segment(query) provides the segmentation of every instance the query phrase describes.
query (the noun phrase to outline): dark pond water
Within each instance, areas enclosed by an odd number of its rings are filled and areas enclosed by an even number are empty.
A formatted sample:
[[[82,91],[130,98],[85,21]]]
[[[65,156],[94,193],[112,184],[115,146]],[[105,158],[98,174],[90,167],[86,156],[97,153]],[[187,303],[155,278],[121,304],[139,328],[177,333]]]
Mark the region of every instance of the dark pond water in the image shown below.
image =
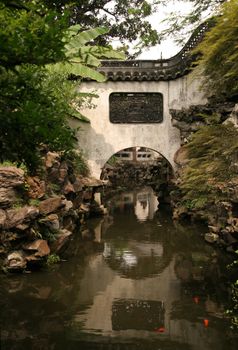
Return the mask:
[[[133,192],[122,193],[110,201],[109,215],[103,219],[91,220],[88,227],[81,232],[85,240],[95,236],[95,243],[85,241],[82,247],[81,234],[77,235],[72,243],[69,251],[72,256],[53,270],[21,275],[0,276],[1,338],[1,350],[14,349],[70,349],[177,350],[225,350],[237,349],[237,337],[231,330],[229,319],[223,316],[228,304],[228,298],[225,286],[226,278],[226,256],[205,244],[200,235],[204,228],[194,225],[174,225],[169,214],[161,208],[156,212],[158,203],[149,187]]]

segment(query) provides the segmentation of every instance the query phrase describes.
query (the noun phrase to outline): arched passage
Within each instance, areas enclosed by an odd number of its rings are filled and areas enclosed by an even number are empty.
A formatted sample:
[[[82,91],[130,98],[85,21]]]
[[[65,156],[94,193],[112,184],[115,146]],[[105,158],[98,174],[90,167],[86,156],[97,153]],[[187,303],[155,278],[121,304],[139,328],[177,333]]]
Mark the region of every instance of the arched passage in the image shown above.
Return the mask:
[[[73,126],[80,128],[77,134],[78,138],[78,146],[83,152],[88,162],[92,177],[99,178],[104,165],[111,156],[126,147],[133,147],[140,145],[155,150],[163,155],[175,169],[174,156],[180,147],[181,143],[181,139],[179,130],[173,126],[170,109],[178,109],[185,108],[193,103],[195,104],[202,103],[201,98],[197,102],[197,97],[200,96],[197,92],[197,85],[192,83],[186,76],[172,81],[126,81],[108,82],[100,84],[92,82],[88,83],[86,82],[82,83],[80,89],[84,92],[91,92],[96,89],[99,98],[94,100],[95,108],[86,108],[81,112],[89,118],[90,124],[73,121]],[[160,122],[142,123],[138,122],[128,123],[126,121],[117,123],[110,120],[110,98],[111,94],[120,94],[125,92],[127,94],[137,94],[142,93],[163,96],[163,118]],[[121,110],[119,105],[118,110]]]
[[[158,197],[163,198],[168,195],[168,187],[174,172],[172,167],[168,160],[158,152],[146,147],[140,146],[126,148],[117,152],[110,157],[103,167],[100,178],[109,182],[113,188],[128,188],[132,189],[137,187],[150,185],[158,195]]]

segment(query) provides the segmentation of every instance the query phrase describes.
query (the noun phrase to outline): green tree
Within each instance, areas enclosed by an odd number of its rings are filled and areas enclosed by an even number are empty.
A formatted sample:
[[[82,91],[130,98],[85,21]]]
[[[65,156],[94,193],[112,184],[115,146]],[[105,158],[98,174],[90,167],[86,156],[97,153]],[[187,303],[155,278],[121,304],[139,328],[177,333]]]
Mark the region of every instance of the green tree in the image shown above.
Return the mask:
[[[191,5],[191,9],[187,12],[179,11],[177,6],[176,10],[172,10],[164,20],[167,25],[165,29],[160,33],[160,38],[162,39],[168,36],[170,36],[174,38],[177,43],[183,44],[188,38],[191,34],[200,24],[214,16],[218,15],[220,10],[220,5],[227,0],[175,0],[176,3],[181,5],[182,10],[184,3]],[[155,3],[159,6],[167,6],[168,1],[164,0],[155,0]]]
[[[238,4],[237,0],[231,0],[228,2],[223,4],[220,9],[220,15],[216,17],[215,26],[206,34],[205,38],[198,47],[196,51],[201,53],[201,57],[199,61],[199,66],[202,73],[205,78],[204,81],[207,92],[214,94],[218,97],[226,99],[237,99],[238,95],[238,79],[237,81],[238,73]]]
[[[122,55],[108,48],[92,45],[92,41],[100,35],[108,31],[104,28],[97,28],[83,32],[79,26],[69,27],[64,12],[61,17],[53,10],[49,10],[36,0],[31,2],[23,1],[10,1],[0,5],[0,45],[1,49],[0,70],[0,123],[1,127],[0,142],[0,161],[9,160],[19,163],[25,163],[33,172],[40,159],[39,149],[42,144],[46,144],[51,149],[67,152],[72,149],[75,141],[75,131],[68,126],[68,117],[72,116],[82,118],[78,110],[83,101],[83,97],[76,93],[75,82],[68,79],[69,74],[103,81],[104,77],[94,70],[100,64],[100,58],[122,58]]]
[[[44,0],[45,4],[50,8],[56,9],[59,13],[63,13],[65,11],[69,11],[71,24],[80,24],[83,29],[88,29],[93,27],[104,26],[110,28],[108,34],[98,38],[97,43],[101,45],[105,45],[112,42],[114,40],[120,41],[121,45],[133,44],[135,49],[135,55],[138,55],[144,47],[152,46],[157,44],[159,40],[159,35],[155,29],[154,30],[148,19],[149,16],[158,9],[154,1],[138,0],[117,0],[113,1],[109,0],[102,0],[98,1],[92,0],[61,0],[57,1],[49,0]]]
[[[192,207],[199,208],[208,207],[220,200],[228,200],[230,194],[226,192],[226,184],[237,178],[237,168],[236,164],[238,151],[238,132],[233,124],[218,124],[205,126],[195,133],[189,143],[183,147],[187,148],[189,161],[187,166],[183,170],[181,176],[181,181],[179,186],[182,191],[183,201],[191,204]]]
[[[64,49],[65,44],[63,40],[64,32],[68,25],[67,21],[65,16],[58,16],[57,12],[53,11],[47,11],[39,2],[31,1],[26,10],[23,1],[6,1],[6,5],[0,3],[0,41],[1,45],[0,66],[4,67],[8,69],[23,64],[28,64],[43,65],[47,63],[53,63],[61,60],[65,58]]]

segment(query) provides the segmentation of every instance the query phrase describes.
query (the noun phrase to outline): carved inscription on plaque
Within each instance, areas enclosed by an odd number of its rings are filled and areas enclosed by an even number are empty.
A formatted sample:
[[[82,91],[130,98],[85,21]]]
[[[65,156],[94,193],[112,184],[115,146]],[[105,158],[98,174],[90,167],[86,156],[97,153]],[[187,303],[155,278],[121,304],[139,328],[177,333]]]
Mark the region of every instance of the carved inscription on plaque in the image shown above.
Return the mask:
[[[163,120],[163,95],[160,93],[111,93],[109,97],[110,113],[110,122],[115,123],[161,123]]]

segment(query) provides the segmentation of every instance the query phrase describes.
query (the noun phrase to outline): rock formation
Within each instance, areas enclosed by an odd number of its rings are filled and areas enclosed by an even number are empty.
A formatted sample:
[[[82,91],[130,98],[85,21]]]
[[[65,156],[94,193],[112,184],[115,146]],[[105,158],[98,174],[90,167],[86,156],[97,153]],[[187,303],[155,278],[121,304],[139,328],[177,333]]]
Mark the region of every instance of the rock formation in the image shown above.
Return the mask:
[[[97,189],[103,185],[102,181],[84,177],[75,173],[74,169],[70,161],[62,160],[61,155],[54,152],[48,152],[43,159],[44,163],[43,168],[40,175],[32,176],[27,175],[23,170],[13,166],[0,166],[0,261],[2,266],[5,271],[21,271],[38,267],[45,263],[50,254],[61,254],[66,248],[74,232],[80,234],[78,229],[85,218],[91,215],[100,215],[104,214],[105,209],[94,200],[94,195]]]

